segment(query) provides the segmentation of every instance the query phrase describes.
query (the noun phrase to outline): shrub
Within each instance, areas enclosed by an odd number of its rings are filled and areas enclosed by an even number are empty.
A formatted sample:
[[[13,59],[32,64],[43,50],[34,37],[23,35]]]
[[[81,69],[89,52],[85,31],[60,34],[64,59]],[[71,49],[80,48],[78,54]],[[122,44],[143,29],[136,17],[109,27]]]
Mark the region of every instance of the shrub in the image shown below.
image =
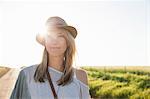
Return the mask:
[[[103,98],[101,99],[108,98],[106,99],[111,98],[112,98],[111,91],[112,93],[112,90],[116,88],[115,83],[116,85],[116,82],[109,80],[108,81],[104,81],[100,84],[102,85],[100,90],[98,90],[97,94],[99,98]]]
[[[140,83],[139,81],[138,87],[143,89],[148,88],[150,88],[150,79],[143,79]]]
[[[122,99],[126,98],[129,98],[129,96],[134,94],[136,91],[137,90],[133,87],[125,86],[127,87],[123,87],[113,90],[112,94],[113,98],[124,98]]]
[[[110,79],[120,82],[129,82],[129,80],[123,77],[112,76],[112,78]]]
[[[93,98],[98,96],[97,93],[98,89],[99,91],[101,87],[100,82],[100,80],[95,80],[97,81],[93,81],[89,83],[90,91],[89,89],[91,97]]]
[[[98,78],[99,72],[96,72],[94,71],[90,73],[90,76],[94,78]]]
[[[130,99],[150,99],[150,89],[146,90],[142,91],[144,92],[140,91],[135,94],[131,96],[130,95]]]
[[[101,78],[103,80],[110,80],[111,78],[112,77],[108,74],[104,74]]]
[[[102,90],[98,90],[97,94],[99,98],[103,98],[101,99],[108,98],[106,99],[111,98],[112,98],[112,94],[111,96],[112,91],[114,88],[114,86],[109,86],[109,87],[101,89]]]

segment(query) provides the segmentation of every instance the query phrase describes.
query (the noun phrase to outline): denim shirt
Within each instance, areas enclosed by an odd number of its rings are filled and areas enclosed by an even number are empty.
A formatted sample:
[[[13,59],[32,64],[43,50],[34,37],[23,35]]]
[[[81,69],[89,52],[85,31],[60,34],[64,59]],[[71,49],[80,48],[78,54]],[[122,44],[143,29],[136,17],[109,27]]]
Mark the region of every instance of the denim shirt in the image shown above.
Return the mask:
[[[36,70],[37,66],[38,65],[33,65],[28,67],[27,67],[20,71],[18,78],[15,85],[12,93],[10,99],[54,99],[51,89],[51,86],[50,88],[49,83],[47,79],[44,83],[36,82],[34,80],[34,74]],[[90,98],[89,91],[89,87],[76,78],[75,72],[74,71],[73,81],[71,83],[64,86],[59,86],[57,85],[57,81],[63,74],[63,72],[61,72],[51,67],[49,67],[48,70],[51,76],[52,81],[54,85],[56,92],[58,96],[58,99],[88,99]]]

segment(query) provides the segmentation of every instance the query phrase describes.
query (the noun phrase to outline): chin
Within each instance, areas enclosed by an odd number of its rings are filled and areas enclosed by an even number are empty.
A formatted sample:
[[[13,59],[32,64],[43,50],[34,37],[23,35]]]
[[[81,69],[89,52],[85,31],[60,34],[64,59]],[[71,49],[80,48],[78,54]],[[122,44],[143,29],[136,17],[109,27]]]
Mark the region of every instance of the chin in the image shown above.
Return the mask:
[[[59,53],[61,52],[55,53],[56,52],[52,52],[48,54],[51,56],[54,56],[55,57],[64,55],[64,53]]]

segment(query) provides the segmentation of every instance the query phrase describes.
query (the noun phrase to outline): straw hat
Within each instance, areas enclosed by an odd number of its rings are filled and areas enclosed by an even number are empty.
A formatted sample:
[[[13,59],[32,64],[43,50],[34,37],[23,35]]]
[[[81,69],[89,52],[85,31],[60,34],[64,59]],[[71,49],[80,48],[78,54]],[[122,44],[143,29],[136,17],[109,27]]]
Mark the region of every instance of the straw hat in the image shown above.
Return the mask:
[[[75,27],[67,25],[67,24],[64,19],[61,18],[56,16],[57,17],[52,17],[48,18],[47,22],[46,20],[46,25],[51,28],[51,27],[54,28],[52,27],[57,28],[62,28],[66,30],[67,30],[75,39],[77,35],[77,31]],[[41,34],[37,34],[36,37],[37,42],[43,45],[44,45],[44,36]]]

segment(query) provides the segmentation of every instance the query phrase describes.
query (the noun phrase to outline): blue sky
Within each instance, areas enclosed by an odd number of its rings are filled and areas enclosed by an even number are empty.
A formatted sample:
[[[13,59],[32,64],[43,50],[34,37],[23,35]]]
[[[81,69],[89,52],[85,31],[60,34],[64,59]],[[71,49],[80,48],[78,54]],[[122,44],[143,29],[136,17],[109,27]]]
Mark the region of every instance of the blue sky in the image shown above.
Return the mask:
[[[0,41],[0,65],[14,66],[14,67],[18,66],[35,64],[40,62],[43,49],[43,47],[36,42],[35,37],[36,33],[42,33],[46,19],[51,16],[59,16],[65,19],[67,23],[76,27],[78,31],[78,35],[76,39],[77,50],[77,54],[76,65],[80,66],[82,65],[99,66],[110,65],[108,66],[116,65],[114,66],[127,65],[150,65],[150,18],[150,1],[146,0],[111,0],[89,1],[71,1],[73,2],[66,1],[53,1],[49,2],[45,0],[37,2],[33,1],[11,1],[7,0],[0,3],[0,28]]]

